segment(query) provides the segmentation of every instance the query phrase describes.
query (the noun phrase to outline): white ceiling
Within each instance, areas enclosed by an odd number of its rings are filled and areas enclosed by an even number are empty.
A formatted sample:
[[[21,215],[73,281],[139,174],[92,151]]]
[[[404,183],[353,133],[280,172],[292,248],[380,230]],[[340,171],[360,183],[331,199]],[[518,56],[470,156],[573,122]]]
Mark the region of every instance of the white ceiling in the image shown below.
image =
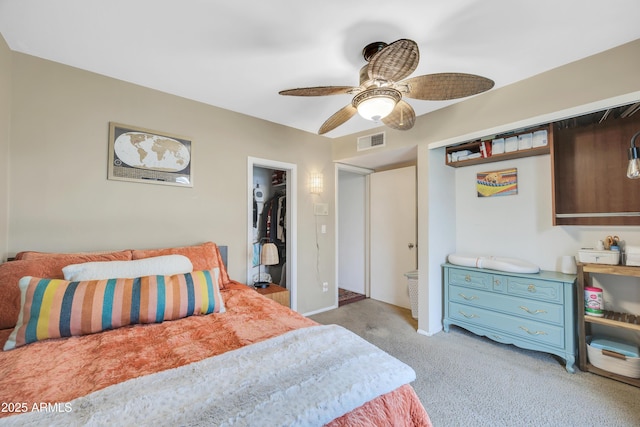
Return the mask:
[[[360,53],[367,44],[376,41],[391,42],[401,38],[413,39],[418,43],[421,55],[420,65],[413,75],[443,72],[463,72],[477,74],[493,79],[497,88],[636,39],[640,38],[640,0],[539,0],[535,1],[501,0],[318,0],[314,1],[288,0],[179,0],[0,0],[0,31],[11,49],[313,133],[337,110],[350,103],[350,95],[300,98],[279,96],[278,90],[300,87],[332,85],[358,85],[358,71],[365,63]],[[342,136],[379,126],[356,116],[325,136]],[[409,100],[418,115],[446,106],[453,101],[442,102]]]

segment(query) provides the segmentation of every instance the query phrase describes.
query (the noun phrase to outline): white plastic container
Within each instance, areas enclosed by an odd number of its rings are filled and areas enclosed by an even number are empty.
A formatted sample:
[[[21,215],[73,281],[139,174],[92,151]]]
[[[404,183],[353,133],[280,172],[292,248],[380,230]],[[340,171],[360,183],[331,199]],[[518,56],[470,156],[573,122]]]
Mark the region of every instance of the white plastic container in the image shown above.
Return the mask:
[[[492,154],[503,154],[505,151],[505,142],[503,138],[497,138],[492,141]]]
[[[548,143],[548,135],[547,130],[541,130],[533,133],[532,145],[534,148],[546,146]]]
[[[584,287],[584,306],[585,314],[588,315],[598,317],[603,317],[604,313],[603,292],[601,288],[591,287]]]
[[[527,134],[522,134],[518,136],[518,150],[526,150],[532,148],[532,133],[525,133]]]
[[[640,254],[635,253],[631,254],[627,253],[626,256],[626,265],[629,266],[640,266]]]
[[[584,263],[591,263],[602,264],[615,265],[619,264],[620,256],[620,251],[603,250],[583,249],[578,251],[578,258],[579,262]]]
[[[418,319],[418,270],[414,270],[406,273],[405,274],[408,280],[408,289],[410,301],[411,312],[414,319]]]
[[[509,137],[505,139],[505,152],[513,152],[518,150],[518,137],[516,136],[512,136],[514,137]]]
[[[625,261],[626,265],[631,266],[640,266],[640,246],[625,245],[625,253],[626,257]]]

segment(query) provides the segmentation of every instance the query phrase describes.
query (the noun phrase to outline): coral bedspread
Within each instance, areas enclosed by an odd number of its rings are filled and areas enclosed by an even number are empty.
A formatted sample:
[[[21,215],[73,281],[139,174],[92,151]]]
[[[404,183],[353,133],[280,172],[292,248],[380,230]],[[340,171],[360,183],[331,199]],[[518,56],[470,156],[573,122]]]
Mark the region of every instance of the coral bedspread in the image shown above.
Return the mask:
[[[188,364],[279,335],[292,330],[312,326],[315,322],[268,299],[242,284],[231,282],[222,291],[227,313],[191,317],[157,324],[137,325],[84,336],[44,341],[0,353],[0,417],[7,417],[20,408],[33,408],[33,404],[67,402],[76,398],[126,380]],[[331,422],[330,426],[359,426],[372,425],[417,426],[430,425],[429,418],[411,386],[407,385],[381,396]],[[0,330],[0,347],[4,344],[11,330]],[[287,369],[272,360],[273,369]]]

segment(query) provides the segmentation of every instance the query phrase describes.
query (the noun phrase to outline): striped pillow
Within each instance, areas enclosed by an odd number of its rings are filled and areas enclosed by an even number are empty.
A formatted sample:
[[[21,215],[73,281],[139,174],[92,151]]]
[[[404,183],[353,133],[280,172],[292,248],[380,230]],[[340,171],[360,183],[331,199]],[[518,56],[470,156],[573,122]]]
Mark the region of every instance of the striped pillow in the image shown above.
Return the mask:
[[[159,275],[136,278],[124,278],[73,282],[57,279],[46,279],[27,276],[20,279],[21,307],[18,322],[3,349],[8,350],[27,344],[46,339],[84,335],[134,324],[156,323],[195,315],[225,312],[224,304],[219,291],[218,282],[219,269],[166,276]]]

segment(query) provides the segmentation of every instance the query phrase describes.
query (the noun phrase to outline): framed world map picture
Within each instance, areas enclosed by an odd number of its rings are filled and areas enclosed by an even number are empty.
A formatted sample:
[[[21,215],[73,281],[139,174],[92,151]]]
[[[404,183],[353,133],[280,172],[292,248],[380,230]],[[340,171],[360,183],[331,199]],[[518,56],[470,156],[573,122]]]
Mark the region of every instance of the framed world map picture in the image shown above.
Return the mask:
[[[192,141],[184,137],[112,122],[110,122],[109,133],[109,150],[108,179],[190,187],[193,187],[192,170]]]

